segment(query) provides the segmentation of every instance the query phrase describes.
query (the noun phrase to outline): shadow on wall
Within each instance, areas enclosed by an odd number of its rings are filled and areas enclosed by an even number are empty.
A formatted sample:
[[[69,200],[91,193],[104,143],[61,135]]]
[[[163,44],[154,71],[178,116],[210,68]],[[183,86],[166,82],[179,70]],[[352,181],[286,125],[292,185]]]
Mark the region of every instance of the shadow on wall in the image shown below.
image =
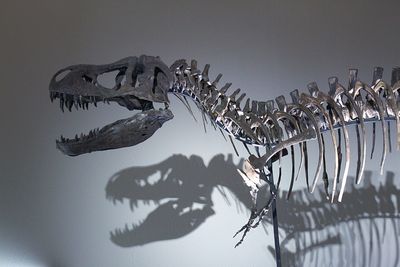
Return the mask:
[[[285,237],[281,240],[281,250],[284,266],[400,266],[399,259],[400,245],[399,241],[400,217],[399,213],[400,205],[400,190],[394,183],[394,172],[387,172],[385,179],[379,176],[375,178],[383,181],[377,186],[372,184],[372,172],[368,171],[364,174],[362,187],[356,188],[353,183],[349,185],[344,195],[342,203],[331,204],[325,197],[325,190],[321,187],[311,195],[307,190],[295,191],[288,202],[280,200],[277,206],[279,217],[279,227]],[[269,246],[270,252],[275,255],[273,247]]]
[[[390,236],[390,246],[400,252],[398,236],[400,224],[398,212],[400,205],[400,189],[394,185],[394,173],[388,172],[385,181],[378,186],[371,184],[372,172],[366,171],[362,188],[355,188],[353,184],[349,185],[342,202],[333,204],[326,200],[324,190],[321,186],[312,195],[305,190],[293,191],[289,201],[284,200],[287,192],[281,191],[277,205],[281,238],[281,251],[285,266],[327,266],[334,264],[349,266],[366,266],[366,264],[381,265],[385,236]],[[248,212],[251,206],[250,196],[247,188],[243,183],[236,169],[241,168],[243,161],[234,164],[232,156],[219,154],[213,157],[207,167],[201,157],[193,155],[189,158],[182,155],[174,155],[160,163],[143,167],[132,167],[120,171],[111,178],[106,187],[106,197],[115,204],[124,200],[129,202],[132,211],[142,205],[149,205],[154,208],[143,221],[136,225],[115,230],[111,235],[111,241],[120,247],[132,247],[158,241],[176,239],[192,232],[214,213],[211,195],[214,189],[218,190],[230,205],[229,199],[234,200],[238,208]],[[391,260],[396,267],[399,261],[398,253],[394,253]],[[271,224],[271,217],[264,218],[264,226]],[[260,195],[267,197],[267,187]],[[274,255],[274,247],[269,247],[270,252]]]
[[[230,192],[234,194],[233,198],[248,208],[251,203],[247,188],[243,184],[239,175],[236,170],[242,163],[235,165],[230,154],[226,160],[224,155],[220,154],[213,157],[207,167],[201,157],[194,155],[188,158],[182,155],[174,155],[158,164],[142,167],[132,167],[120,171],[111,178],[106,187],[106,197],[114,202],[128,200],[132,211],[140,205],[150,205],[155,207],[144,220],[137,225],[115,230],[111,235],[111,240],[116,244],[123,247],[142,245],[152,242],[179,238],[194,231],[198,226],[215,213],[213,209],[212,194],[213,190],[217,189],[228,199],[224,188],[228,188]]]

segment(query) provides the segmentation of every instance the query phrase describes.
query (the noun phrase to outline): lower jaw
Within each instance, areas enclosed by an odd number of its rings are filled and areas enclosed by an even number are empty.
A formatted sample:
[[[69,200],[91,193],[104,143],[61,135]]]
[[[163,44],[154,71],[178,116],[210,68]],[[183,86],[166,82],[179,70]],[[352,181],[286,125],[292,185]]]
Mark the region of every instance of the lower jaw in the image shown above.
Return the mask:
[[[71,156],[76,156],[97,151],[101,151],[133,146],[146,140],[152,136],[163,124],[165,122],[173,118],[172,112],[168,110],[158,110],[150,109],[136,114],[131,117],[114,122],[105,126],[100,131],[94,131],[93,136],[88,135],[83,137],[86,142],[77,143],[57,141],[56,146],[62,153]],[[118,129],[119,126],[121,129],[113,134],[106,131],[116,131],[112,129],[114,128]]]

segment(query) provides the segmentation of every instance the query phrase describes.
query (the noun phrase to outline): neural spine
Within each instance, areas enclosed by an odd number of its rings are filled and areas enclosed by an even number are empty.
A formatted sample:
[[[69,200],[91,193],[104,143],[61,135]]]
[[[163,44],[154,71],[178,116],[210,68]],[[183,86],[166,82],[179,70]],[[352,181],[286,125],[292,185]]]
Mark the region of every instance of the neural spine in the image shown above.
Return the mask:
[[[390,141],[389,129],[391,124],[385,122],[395,120],[397,136],[397,149],[399,149],[400,139],[399,106],[400,68],[393,68],[391,86],[382,80],[383,69],[378,67],[374,70],[372,86],[358,80],[356,69],[350,70],[348,87],[341,85],[336,77],[329,78],[329,93],[321,92],[315,82],[308,85],[309,94],[304,93],[300,94],[297,90],[291,92],[292,103],[287,103],[284,96],[280,96],[273,100],[264,101],[246,100],[243,109],[241,105],[246,95],[237,88],[230,96],[227,92],[231,84],[227,83],[219,89],[218,84],[221,78],[221,73],[213,82],[208,78],[209,64],[201,72],[197,67],[197,62],[193,59],[190,65],[184,60],[178,60],[170,67],[175,77],[173,86],[170,91],[178,96],[191,97],[202,112],[208,116],[213,124],[223,129],[231,136],[244,143],[260,147],[266,147],[267,151],[263,156],[250,155],[249,160],[254,169],[261,169],[276,154],[289,147],[299,144],[302,152],[301,157],[307,157],[306,141],[317,139],[319,148],[319,157],[318,164],[311,190],[314,190],[323,167],[323,177],[327,177],[324,159],[325,147],[322,134],[326,131],[330,133],[333,146],[337,148],[334,152],[335,163],[333,188],[330,198],[334,202],[337,181],[341,181],[341,185],[338,200],[342,200],[350,163],[350,142],[348,126],[355,123],[358,141],[357,184],[361,181],[366,159],[366,151],[365,122],[380,123],[382,130],[382,138],[383,148],[381,157],[380,168],[382,173]],[[344,141],[344,168],[342,178],[339,179],[342,162],[342,134]]]
[[[236,151],[233,138],[243,143],[250,155],[239,172],[250,189],[253,205],[249,221],[239,232],[244,231],[240,244],[248,231],[259,224],[261,220],[267,213],[277,194],[281,179],[281,171],[279,171],[276,187],[268,172],[272,170],[272,162],[279,160],[290,152],[292,167],[292,173],[287,198],[289,198],[295,180],[304,166],[306,181],[309,191],[313,192],[321,176],[327,198],[333,202],[337,196],[338,202],[342,200],[351,161],[349,126],[355,125],[358,149],[356,183],[360,183],[364,171],[367,153],[366,123],[371,121],[373,136],[371,158],[375,148],[376,123],[382,129],[382,150],[380,162],[380,169],[382,174],[387,153],[391,150],[390,122],[394,121],[397,135],[396,142],[397,151],[400,147],[400,117],[399,110],[400,68],[393,68],[390,85],[383,81],[383,69],[379,67],[374,69],[372,83],[368,84],[359,80],[356,69],[350,69],[348,85],[341,85],[336,77],[329,78],[329,92],[320,91],[316,83],[311,83],[307,86],[309,93],[299,93],[297,89],[290,93],[291,103],[287,102],[284,96],[278,96],[275,100],[259,101],[252,101],[237,89],[229,95],[230,82],[219,88],[218,84],[222,76],[220,73],[213,82],[209,78],[209,64],[199,71],[196,60],[192,60],[190,65],[184,60],[178,60],[169,67],[157,57],[143,55],[139,57],[127,57],[111,64],[99,65],[75,65],[67,67],[57,72],[50,81],[50,99],[59,98],[61,110],[66,106],[70,111],[73,105],[87,109],[89,103],[95,104],[100,101],[114,102],[131,110],[142,110],[140,114],[127,119],[117,121],[80,138],[70,139],[62,138],[56,145],[63,153],[73,156],[91,152],[131,146],[146,140],[165,122],[173,118],[172,112],[168,108],[169,101],[166,93],[175,94],[192,113],[187,97],[191,98],[202,112],[204,122],[208,117],[213,125],[228,133],[230,140]],[[307,141],[318,140],[318,160],[313,182],[309,182]],[[271,196],[266,205],[258,210],[256,201],[259,188],[263,179],[271,187]],[[114,86],[110,88],[102,85],[99,78],[103,75],[115,71]],[[326,153],[332,153],[334,157],[334,170],[330,180],[328,177],[326,159]],[[295,166],[295,146],[299,146],[300,158],[296,175]],[[165,104],[165,110],[154,111],[154,102]],[[326,149],[325,135],[328,135],[334,151]],[[250,151],[249,146],[254,148],[255,152]],[[260,148],[265,148],[265,152],[261,153]]]

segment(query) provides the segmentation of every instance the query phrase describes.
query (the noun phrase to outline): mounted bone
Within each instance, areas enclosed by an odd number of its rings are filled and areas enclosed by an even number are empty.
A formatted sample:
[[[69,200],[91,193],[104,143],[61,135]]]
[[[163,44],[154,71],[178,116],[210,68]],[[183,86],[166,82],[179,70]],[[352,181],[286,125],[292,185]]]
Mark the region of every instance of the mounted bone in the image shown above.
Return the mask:
[[[208,63],[201,72],[196,61],[192,60],[189,65],[185,60],[178,60],[168,68],[159,58],[144,55],[139,57],[129,57],[110,64],[100,65],[75,65],[62,69],[53,76],[50,83],[50,100],[59,99],[61,109],[81,108],[88,109],[89,104],[97,105],[98,102],[114,102],[131,110],[143,111],[129,119],[122,120],[71,140],[62,137],[56,146],[65,154],[74,155],[135,145],[147,139],[166,121],[172,119],[173,115],[168,108],[168,93],[176,95],[192,114],[187,98],[191,98],[202,113],[204,128],[208,119],[214,127],[220,127],[221,133],[227,132],[236,152],[234,139],[244,144],[250,155],[241,174],[246,184],[250,186],[252,194],[256,194],[260,179],[270,182],[266,177],[264,170],[267,164],[272,164],[273,159],[280,159],[289,148],[292,160],[292,173],[288,197],[303,165],[308,186],[308,163],[307,142],[318,140],[318,160],[316,170],[310,191],[314,190],[322,173],[326,194],[333,203],[336,197],[340,203],[344,194],[351,159],[349,125],[355,125],[358,149],[356,183],[360,183],[365,168],[367,144],[365,123],[373,123],[372,157],[375,146],[375,129],[378,122],[382,131],[382,149],[380,168],[382,174],[387,154],[390,149],[390,121],[396,121],[396,148],[400,149],[400,99],[399,95],[400,83],[400,68],[393,69],[390,85],[383,81],[383,68],[375,67],[371,86],[357,79],[358,70],[350,69],[347,89],[341,85],[336,77],[328,78],[329,92],[324,94],[314,82],[307,85],[309,93],[299,94],[297,90],[291,92],[292,103],[288,103],[282,95],[274,100],[259,101],[247,99],[243,108],[239,107],[247,94],[242,93],[238,98],[240,88],[229,95],[230,82],[219,88],[217,88],[223,74],[219,74],[213,82],[209,77],[209,67]],[[242,229],[244,233],[242,239],[249,229],[257,225],[270,208],[272,200],[275,196],[273,191],[272,198],[259,210],[254,210],[249,221]],[[115,71],[114,86],[109,88],[99,83],[99,76]],[[334,159],[333,174],[328,178],[325,155],[330,152]],[[295,146],[299,145],[300,157],[299,166],[295,175]],[[334,151],[327,151],[324,138],[326,131],[329,135]],[[165,109],[155,111],[153,102],[164,103]],[[256,152],[251,152],[248,146],[252,146]],[[344,142],[344,159],[342,158],[343,144]],[[270,188],[275,188],[275,184],[270,183]],[[280,175],[277,184],[279,188]]]

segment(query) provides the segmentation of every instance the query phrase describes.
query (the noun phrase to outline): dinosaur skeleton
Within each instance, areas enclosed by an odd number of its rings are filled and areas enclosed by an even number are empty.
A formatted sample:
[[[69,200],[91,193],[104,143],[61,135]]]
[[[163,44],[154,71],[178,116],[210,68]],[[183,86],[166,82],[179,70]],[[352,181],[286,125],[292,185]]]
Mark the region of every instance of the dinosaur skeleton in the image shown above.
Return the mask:
[[[139,57],[128,57],[113,63],[104,65],[76,65],[67,67],[55,73],[50,83],[50,97],[52,101],[58,97],[62,111],[66,107],[71,111],[72,107],[87,109],[90,103],[96,106],[98,102],[116,102],[130,110],[142,110],[131,118],[120,120],[71,139],[67,139],[62,136],[56,143],[58,148],[67,155],[74,156],[86,153],[135,145],[146,140],[167,121],[174,117],[169,108],[168,93],[175,95],[188,109],[194,115],[186,98],[191,98],[202,113],[203,123],[209,120],[214,127],[228,133],[229,138],[237,154],[233,138],[244,144],[250,155],[245,162],[244,170],[239,170],[250,190],[253,200],[253,206],[249,221],[239,232],[244,231],[240,244],[248,231],[259,224],[268,211],[276,196],[276,191],[280,183],[280,174],[276,186],[268,178],[269,173],[264,168],[279,160],[290,151],[292,166],[292,175],[287,196],[288,199],[295,181],[304,165],[307,186],[310,192],[314,191],[321,175],[324,182],[326,195],[333,203],[338,192],[337,201],[342,201],[350,164],[350,141],[348,127],[355,125],[358,147],[356,183],[360,183],[365,166],[366,156],[366,122],[372,122],[373,126],[372,156],[375,146],[376,123],[381,125],[383,146],[380,163],[380,169],[382,174],[387,152],[391,149],[390,130],[390,121],[395,121],[397,137],[396,146],[398,151],[400,147],[400,123],[399,110],[400,68],[393,68],[391,84],[382,81],[383,69],[379,67],[374,69],[372,85],[359,81],[356,69],[350,69],[348,86],[341,85],[336,77],[329,78],[329,93],[321,92],[315,82],[307,85],[310,94],[300,93],[296,89],[290,93],[292,101],[288,103],[282,95],[273,100],[257,101],[247,98],[243,107],[246,94],[237,89],[228,94],[231,83],[218,87],[222,74],[218,75],[212,82],[208,77],[209,67],[208,63],[202,70],[197,68],[197,63],[194,59],[189,64],[184,60],[178,60],[169,67],[157,57],[143,55]],[[319,153],[317,167],[310,188],[308,169],[307,141],[317,140]],[[334,166],[330,191],[325,157],[327,152],[323,132],[328,132],[333,146]],[[272,195],[265,206],[257,210],[256,198],[261,180],[270,184]],[[114,86],[109,88],[101,84],[101,76],[109,73],[114,73]],[[294,148],[298,144],[300,151],[300,163],[296,172]],[[153,103],[164,103],[164,109],[155,110]],[[344,141],[344,160],[342,154],[342,137]],[[256,153],[250,152],[248,145],[254,147]],[[261,155],[260,148],[265,148],[265,152]]]

